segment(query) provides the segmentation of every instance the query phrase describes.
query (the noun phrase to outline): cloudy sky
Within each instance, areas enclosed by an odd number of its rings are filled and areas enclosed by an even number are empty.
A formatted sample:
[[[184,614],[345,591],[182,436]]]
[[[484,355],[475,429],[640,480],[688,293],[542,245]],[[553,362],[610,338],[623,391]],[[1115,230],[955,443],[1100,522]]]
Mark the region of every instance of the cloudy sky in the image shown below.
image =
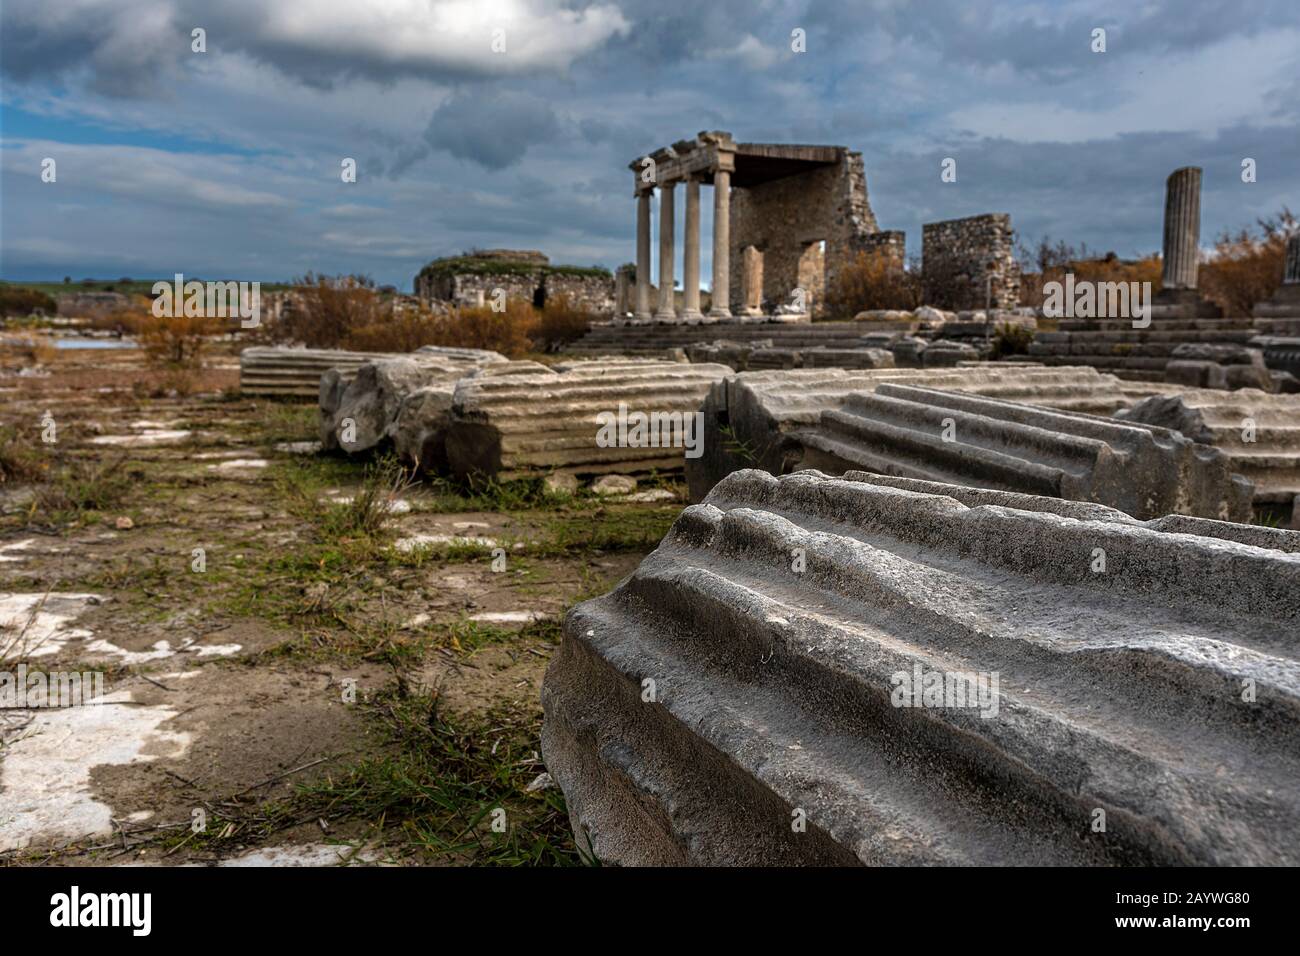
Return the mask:
[[[1153,0],[998,2],[975,0],[840,0],[786,3],[762,0],[4,0],[0,32],[3,109],[0,152],[0,277],[15,279],[188,275],[275,281],[306,272],[363,272],[407,290],[424,261],[473,247],[539,248],[558,262],[613,266],[634,258],[634,207],[628,163],[646,151],[707,129],[727,129],[740,141],[843,144],[864,153],[871,202],[881,227],[907,231],[909,251],[918,254],[922,222],[1006,210],[1025,241],[1045,234],[1128,256],[1159,248],[1164,178],[1178,165],[1204,166],[1203,242],[1287,205],[1300,212],[1300,4],[1293,0]],[[957,159],[957,183],[939,181],[943,158]],[[1257,182],[1241,182],[1241,161],[1256,160]],[[357,182],[342,182],[342,159],[356,159]],[[41,182],[43,159],[55,159],[56,182]],[[1106,30],[1106,53],[1091,52],[1096,28]],[[206,52],[192,51],[194,28],[206,30]],[[795,29],[806,34],[806,52],[791,50]]]

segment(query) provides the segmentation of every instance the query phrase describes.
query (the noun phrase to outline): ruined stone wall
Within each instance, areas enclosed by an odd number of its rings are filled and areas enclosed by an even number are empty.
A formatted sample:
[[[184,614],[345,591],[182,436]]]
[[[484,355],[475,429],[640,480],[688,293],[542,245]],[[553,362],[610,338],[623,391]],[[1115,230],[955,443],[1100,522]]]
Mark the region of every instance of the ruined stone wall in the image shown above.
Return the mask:
[[[1012,309],[1018,304],[1020,284],[1019,267],[1014,255],[1014,237],[1009,214],[998,213],[923,224],[923,267],[925,275],[925,300],[927,304],[950,309],[983,309],[986,304],[986,278],[992,270],[992,303],[995,308]]]
[[[610,276],[588,276],[553,273],[545,276],[542,286],[546,302],[563,295],[567,299],[571,307],[603,315],[612,313],[615,309],[615,278]]]
[[[869,234],[862,239],[859,246],[860,250],[869,254],[878,252],[887,255],[900,269],[904,268],[906,260],[906,235],[904,231],[896,230],[888,230]]]
[[[730,278],[733,302],[743,303],[745,248],[752,246],[762,253],[762,308],[767,311],[790,302],[795,287],[805,288],[814,315],[823,314],[823,291],[833,280],[839,269],[853,261],[860,241],[876,231],[876,222],[869,205],[861,153],[845,151],[841,162],[747,188],[731,189]],[[820,242],[825,242],[824,254],[820,253]]]
[[[543,280],[542,273],[529,273],[524,275],[457,274],[451,277],[446,298],[458,305],[470,307],[491,304],[494,291],[499,288],[504,290],[508,299],[519,299],[532,305],[534,297]]]

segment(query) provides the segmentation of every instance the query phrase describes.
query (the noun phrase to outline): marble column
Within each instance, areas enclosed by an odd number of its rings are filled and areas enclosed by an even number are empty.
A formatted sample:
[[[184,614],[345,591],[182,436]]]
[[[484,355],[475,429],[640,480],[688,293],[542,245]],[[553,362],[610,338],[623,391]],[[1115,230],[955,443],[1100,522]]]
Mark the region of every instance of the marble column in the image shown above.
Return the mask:
[[[712,302],[710,316],[722,319],[731,317],[729,298],[729,255],[730,231],[729,224],[730,202],[730,171],[719,170],[714,172],[714,202],[712,268]]]
[[[1291,236],[1287,244],[1284,270],[1283,285],[1300,285],[1300,232],[1295,235]]]
[[[651,250],[651,214],[650,207],[652,190],[644,189],[637,192],[637,239],[635,317],[639,319],[648,319],[652,318],[650,296]]]
[[[1162,286],[1164,290],[1193,290],[1197,289],[1199,258],[1200,201],[1202,170],[1198,167],[1184,167],[1173,172],[1167,179],[1163,239],[1163,269]]]
[[[683,276],[684,291],[683,306],[679,319],[697,319],[703,317],[700,308],[700,181],[698,175],[690,175],[686,181],[686,198]]]
[[[659,295],[658,308],[654,315],[656,320],[675,320],[676,314],[674,295],[674,203],[675,181],[670,181],[660,184],[659,284]]]

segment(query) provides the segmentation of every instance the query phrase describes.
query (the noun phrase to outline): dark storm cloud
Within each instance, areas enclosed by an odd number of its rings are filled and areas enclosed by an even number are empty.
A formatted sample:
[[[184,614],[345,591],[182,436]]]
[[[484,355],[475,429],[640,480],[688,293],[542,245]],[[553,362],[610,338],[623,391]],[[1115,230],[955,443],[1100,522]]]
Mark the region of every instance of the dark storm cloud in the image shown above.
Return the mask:
[[[431,147],[443,150],[458,158],[474,162],[489,170],[501,170],[520,161],[529,148],[552,141],[559,133],[559,120],[547,101],[522,93],[499,91],[465,91],[451,97],[435,111],[424,137]]]

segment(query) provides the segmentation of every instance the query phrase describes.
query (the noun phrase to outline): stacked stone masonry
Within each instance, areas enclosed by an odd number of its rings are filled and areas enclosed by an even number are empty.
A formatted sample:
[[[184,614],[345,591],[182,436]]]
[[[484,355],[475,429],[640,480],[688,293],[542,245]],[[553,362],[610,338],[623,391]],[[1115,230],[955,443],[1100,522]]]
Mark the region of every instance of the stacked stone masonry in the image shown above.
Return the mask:
[[[629,418],[636,414],[662,416],[661,421],[673,419],[694,430],[695,418],[711,385],[732,372],[722,365],[623,361],[576,363],[563,371],[544,370],[528,374],[471,377],[460,381],[455,390],[445,439],[449,471],[459,479],[511,479],[557,471],[578,475],[681,471],[686,451],[682,445],[649,447],[635,443],[604,445],[598,442],[602,413],[617,417],[623,405]],[[696,440],[703,441],[704,435],[692,430]]]
[[[607,865],[1300,865],[1300,663],[1293,638],[1300,619],[1300,534],[1189,518],[1143,523],[1103,506],[854,473],[837,480],[810,472],[780,477],[745,470],[720,483],[705,503],[685,510],[656,551],[613,591],[572,610],[543,685],[542,758],[566,798],[577,845]]]
[[[1020,272],[1014,251],[1014,237],[1009,214],[999,213],[924,224],[922,258],[926,283],[924,294],[925,301],[945,309],[983,309],[988,305],[998,309],[1013,309],[1019,305]]]

